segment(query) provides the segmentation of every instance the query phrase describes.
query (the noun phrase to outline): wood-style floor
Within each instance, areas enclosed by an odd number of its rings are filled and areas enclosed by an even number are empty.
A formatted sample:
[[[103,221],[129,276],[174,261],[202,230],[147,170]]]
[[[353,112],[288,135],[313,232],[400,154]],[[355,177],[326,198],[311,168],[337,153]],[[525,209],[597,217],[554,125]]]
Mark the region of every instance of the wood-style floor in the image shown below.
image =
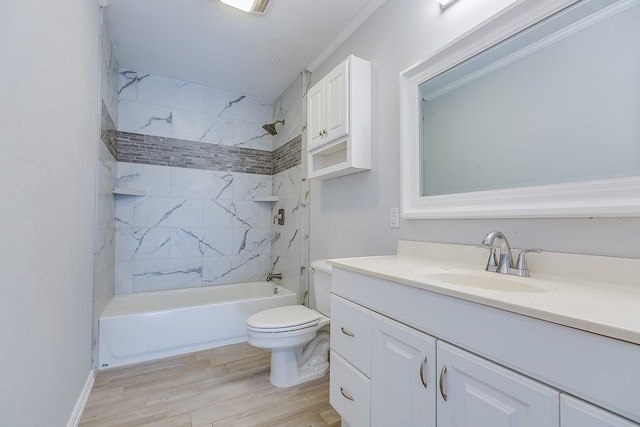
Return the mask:
[[[99,372],[80,423],[84,427],[109,426],[199,427],[226,426],[241,427],[260,426],[315,427],[340,425],[340,417],[328,403],[328,392],[329,376],[293,387],[281,388],[272,386],[268,379],[270,359],[270,352],[243,343],[225,347],[107,370]]]

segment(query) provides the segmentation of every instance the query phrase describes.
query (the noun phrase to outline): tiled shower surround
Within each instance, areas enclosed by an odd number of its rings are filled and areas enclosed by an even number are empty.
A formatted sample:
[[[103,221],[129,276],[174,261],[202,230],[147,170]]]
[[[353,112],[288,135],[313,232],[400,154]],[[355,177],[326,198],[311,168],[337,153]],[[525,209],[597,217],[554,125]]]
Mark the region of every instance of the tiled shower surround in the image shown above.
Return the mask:
[[[262,124],[273,122],[273,106],[271,102],[265,101],[235,93],[129,70],[120,70],[118,131],[158,136],[198,142],[271,151],[273,147],[272,136],[262,129]]]
[[[118,187],[144,191],[144,196],[116,195],[116,264],[115,293],[125,293],[263,280],[270,271],[282,272],[289,287],[298,293],[300,285],[300,217],[302,173],[300,162],[301,140],[299,136],[273,150],[274,139],[262,129],[262,124],[276,121],[271,104],[241,95],[121,69],[118,120]],[[273,218],[280,207],[287,209],[285,226],[274,225]],[[274,194],[281,199],[277,202],[253,201],[254,196],[270,196]],[[301,133],[301,123],[287,123],[287,132]],[[291,111],[279,111],[276,117],[295,117]],[[279,98],[278,105],[294,105],[300,109],[300,102],[285,102]],[[298,97],[301,91],[291,91]]]
[[[253,196],[272,195],[272,176],[125,163],[118,163],[118,185],[145,191],[145,197],[118,196],[116,204],[116,293],[133,292],[258,280],[265,278],[270,268],[271,232],[271,203],[251,201]]]

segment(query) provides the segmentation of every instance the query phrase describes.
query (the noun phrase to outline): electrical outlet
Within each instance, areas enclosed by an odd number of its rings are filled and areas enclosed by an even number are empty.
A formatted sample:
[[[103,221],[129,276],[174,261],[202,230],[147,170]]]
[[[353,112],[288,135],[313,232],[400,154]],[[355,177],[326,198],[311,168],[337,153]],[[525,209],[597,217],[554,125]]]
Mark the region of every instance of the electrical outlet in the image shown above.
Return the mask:
[[[400,227],[399,220],[400,219],[399,208],[391,208],[390,211],[390,227],[393,228],[398,228]]]

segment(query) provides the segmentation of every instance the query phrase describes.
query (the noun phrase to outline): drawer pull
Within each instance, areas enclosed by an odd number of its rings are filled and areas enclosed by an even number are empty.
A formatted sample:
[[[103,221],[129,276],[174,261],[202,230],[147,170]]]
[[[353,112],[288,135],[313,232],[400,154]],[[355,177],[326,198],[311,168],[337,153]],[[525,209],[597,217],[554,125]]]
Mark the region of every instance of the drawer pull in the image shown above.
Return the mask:
[[[423,361],[420,366],[420,371],[419,373],[420,379],[424,388],[426,389],[427,388],[427,384],[426,380],[424,376],[424,368],[427,363],[427,358],[426,355]]]
[[[445,392],[444,391],[444,383],[443,385],[444,379],[444,375],[446,372],[446,365],[443,365],[440,375],[439,384],[440,393],[444,401],[447,401],[447,396]]]
[[[354,401],[354,398],[348,394],[344,391],[343,387],[340,387],[340,391],[343,397],[351,401]]]
[[[351,332],[343,327],[341,327],[341,332],[345,335],[349,336],[350,337],[355,337],[355,334]]]

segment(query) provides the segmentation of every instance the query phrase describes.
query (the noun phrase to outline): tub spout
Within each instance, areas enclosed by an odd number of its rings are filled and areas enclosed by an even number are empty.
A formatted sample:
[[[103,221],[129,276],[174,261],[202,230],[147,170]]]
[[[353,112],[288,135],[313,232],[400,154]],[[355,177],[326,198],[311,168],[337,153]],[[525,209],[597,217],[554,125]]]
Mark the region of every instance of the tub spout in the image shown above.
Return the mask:
[[[267,276],[266,281],[271,281],[274,279],[278,279],[282,280],[283,277],[281,273],[269,273]]]

